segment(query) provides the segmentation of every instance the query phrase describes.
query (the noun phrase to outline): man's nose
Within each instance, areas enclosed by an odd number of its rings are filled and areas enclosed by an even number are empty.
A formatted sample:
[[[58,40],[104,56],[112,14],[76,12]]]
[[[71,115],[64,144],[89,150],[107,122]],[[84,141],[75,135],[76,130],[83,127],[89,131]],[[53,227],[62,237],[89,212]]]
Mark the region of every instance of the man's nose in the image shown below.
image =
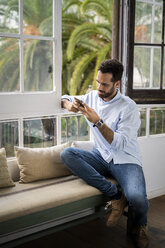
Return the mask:
[[[99,83],[97,87],[98,89],[99,90],[103,90],[103,87],[101,83],[100,84]]]

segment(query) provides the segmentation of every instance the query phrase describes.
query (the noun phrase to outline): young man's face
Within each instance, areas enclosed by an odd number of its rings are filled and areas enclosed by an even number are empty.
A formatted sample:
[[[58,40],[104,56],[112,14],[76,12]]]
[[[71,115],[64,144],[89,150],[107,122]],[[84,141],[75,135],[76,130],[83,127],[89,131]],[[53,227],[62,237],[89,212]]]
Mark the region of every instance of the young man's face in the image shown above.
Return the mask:
[[[98,71],[97,77],[96,82],[97,80],[97,84],[98,96],[104,100],[104,101],[108,101],[112,99],[116,94],[117,92],[117,88],[119,87],[120,83],[120,81],[114,82],[116,83],[112,82],[112,74],[110,73],[103,73],[100,71]]]

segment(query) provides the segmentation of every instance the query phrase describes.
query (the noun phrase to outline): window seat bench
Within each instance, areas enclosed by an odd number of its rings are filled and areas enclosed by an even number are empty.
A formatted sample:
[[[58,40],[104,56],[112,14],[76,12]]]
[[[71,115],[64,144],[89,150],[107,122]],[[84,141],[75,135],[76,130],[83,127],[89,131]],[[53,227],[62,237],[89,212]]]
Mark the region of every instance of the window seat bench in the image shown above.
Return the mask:
[[[104,209],[107,199],[100,191],[93,187],[88,185],[81,179],[73,175],[69,175],[64,177],[38,181],[29,183],[20,183],[15,180],[15,187],[1,188],[0,191],[0,247],[13,247],[25,242],[44,236],[80,223],[94,219],[103,217],[108,212]],[[8,166],[10,171],[15,169],[9,164]],[[130,221],[127,221],[127,228],[130,224]],[[117,182],[113,179],[110,180],[117,184]],[[14,165],[16,168],[16,161]],[[127,216],[128,213],[124,212]]]

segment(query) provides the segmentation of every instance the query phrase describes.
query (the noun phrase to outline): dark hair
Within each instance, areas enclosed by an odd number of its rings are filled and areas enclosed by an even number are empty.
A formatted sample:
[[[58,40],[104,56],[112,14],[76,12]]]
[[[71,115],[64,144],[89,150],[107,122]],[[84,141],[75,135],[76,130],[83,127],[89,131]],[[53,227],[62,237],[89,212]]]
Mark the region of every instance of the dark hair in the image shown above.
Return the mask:
[[[102,62],[101,63],[98,68],[98,71],[101,71],[103,73],[111,73],[112,75],[112,82],[117,82],[115,81],[121,80],[123,72],[123,65],[116,59],[107,59]]]

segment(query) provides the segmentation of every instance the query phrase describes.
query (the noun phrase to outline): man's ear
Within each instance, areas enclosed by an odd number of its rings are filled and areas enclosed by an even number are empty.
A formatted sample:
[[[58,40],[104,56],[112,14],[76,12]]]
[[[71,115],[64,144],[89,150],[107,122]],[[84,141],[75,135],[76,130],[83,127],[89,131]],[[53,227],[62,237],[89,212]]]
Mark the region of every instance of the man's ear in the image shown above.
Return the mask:
[[[115,84],[116,88],[119,88],[120,86],[120,80],[116,81]]]

